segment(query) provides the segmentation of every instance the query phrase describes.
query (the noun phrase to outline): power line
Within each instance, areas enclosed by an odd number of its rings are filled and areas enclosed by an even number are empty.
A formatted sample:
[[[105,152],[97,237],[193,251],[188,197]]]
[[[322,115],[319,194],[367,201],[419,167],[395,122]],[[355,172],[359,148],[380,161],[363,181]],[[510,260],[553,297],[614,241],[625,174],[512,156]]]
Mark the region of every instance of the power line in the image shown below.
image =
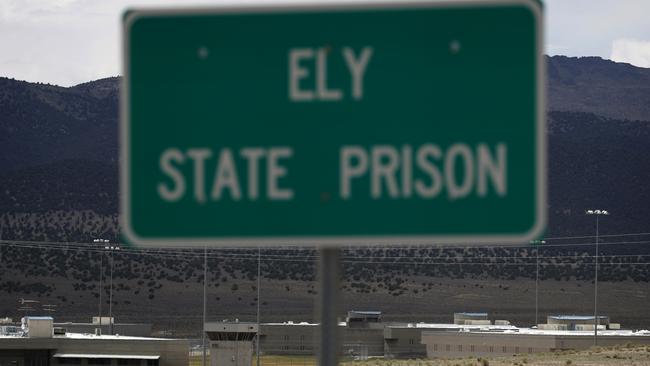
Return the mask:
[[[413,264],[464,265],[477,265],[481,264],[500,265],[529,265],[535,263],[507,263],[506,260],[531,261],[536,258],[525,256],[483,256],[479,255],[469,256],[459,257],[388,256],[370,256],[356,257],[352,256],[342,257],[343,263],[362,264]],[[140,250],[126,249],[121,251],[119,255],[131,255],[161,257],[180,259],[200,259],[200,254],[174,251],[166,252],[159,251],[151,252]],[[7,246],[23,248],[45,250],[70,250],[86,252],[97,252],[101,249],[79,247],[72,248],[57,246],[28,245],[11,243]],[[318,256],[276,255],[263,255],[265,261],[300,262],[313,262]],[[257,260],[254,256],[243,254],[209,254],[208,259]],[[595,258],[594,255],[580,254],[582,255],[571,255],[541,256],[540,259],[584,259]],[[601,255],[598,257],[609,258],[633,258],[650,257],[650,254],[619,254],[617,255]],[[444,262],[433,262],[429,259],[448,259]],[[549,263],[543,265],[564,265],[573,263]],[[608,265],[633,264],[629,262],[621,262],[619,263],[611,263]],[[484,261],[471,261],[471,259],[479,259]],[[411,259],[421,259],[415,262]],[[484,260],[495,260],[488,262]]]
[[[375,247],[352,247],[344,249],[351,251],[374,250],[378,251],[399,250],[451,250],[462,251],[474,249],[494,249],[494,248],[507,250],[512,249],[530,249],[533,247],[529,244],[527,245],[510,245],[488,246],[481,245],[475,246],[443,246],[433,245],[424,247],[420,246]],[[78,249],[82,250],[92,244],[83,242],[65,242],[43,241],[28,241],[0,240],[0,243],[9,245],[26,244],[30,244],[36,247],[59,247],[65,249]],[[174,247],[167,247],[165,248],[152,249],[132,248],[124,248],[125,250],[145,252],[159,252],[164,253],[177,251],[188,252],[196,251],[200,248]],[[541,246],[547,248],[585,246],[594,246],[595,242],[582,242],[578,243],[545,244]],[[646,244],[650,243],[650,240],[637,240],[635,241],[621,241],[605,243],[601,243],[598,245],[615,245]],[[271,247],[266,250],[281,251],[314,251],[310,248],[292,247]],[[252,248],[223,248],[219,247],[210,250],[229,251],[252,251]],[[268,253],[262,256],[269,256]],[[310,255],[316,258],[317,255]],[[286,256],[296,256],[293,254]],[[249,255],[254,256],[254,254]]]
[[[514,245],[494,244],[484,245],[480,245],[468,243],[467,245],[459,246],[440,243],[441,244],[400,246],[387,245],[365,246],[352,246],[343,249],[381,249],[388,250],[392,249],[419,248],[427,248],[433,246],[440,249],[488,248],[526,248],[531,246],[525,243]],[[93,244],[88,242],[35,241],[15,240],[0,240],[0,242],[6,242],[4,243],[15,242],[42,244],[84,245]],[[636,233],[627,233],[599,235],[600,238],[626,237],[633,236],[650,236],[650,232],[640,232]],[[543,240],[555,240],[584,239],[595,238],[595,235],[582,235],[578,236],[544,237]],[[278,250],[311,250],[307,247],[292,247],[279,245],[271,247],[269,249]],[[591,243],[572,243],[550,244],[545,244],[544,247],[585,245],[595,245],[595,242]],[[245,247],[247,248],[237,247],[220,247],[219,250],[253,250],[257,247]],[[198,250],[200,247],[191,248],[180,246],[168,246],[163,250],[171,249]],[[157,249],[147,249],[151,251]]]
[[[10,246],[46,249],[74,250],[89,251],[99,251],[100,249],[90,247],[91,244],[83,243],[49,242],[43,241],[0,241],[0,243]],[[194,256],[199,256],[197,249],[186,248],[182,249],[152,249],[130,248],[123,248],[124,252],[161,254],[178,253]],[[303,257],[318,258],[317,254],[309,254],[299,255],[292,253],[288,254],[263,254],[262,257]],[[600,245],[616,245],[649,244],[650,240],[640,240],[636,241],[625,241],[606,243]],[[220,253],[218,257],[246,257],[257,258],[257,254],[251,253]],[[545,248],[556,247],[579,246],[589,246],[593,243],[565,243],[563,244],[548,244],[541,246]],[[442,250],[437,247],[422,248],[400,247],[401,248],[389,250],[415,251],[422,250]],[[530,246],[505,246],[499,248],[506,249],[525,249],[529,250],[534,247]],[[391,256],[383,255],[372,256],[372,257],[391,258],[408,258],[408,256],[402,255]],[[241,249],[243,248],[229,249],[215,248],[211,251],[227,251],[231,250],[250,251],[250,249]],[[313,251],[309,249],[288,249],[288,251]],[[371,250],[364,248],[357,248],[348,250],[355,251]],[[457,247],[458,251],[466,248],[461,247]],[[502,258],[505,256],[493,256],[496,258]],[[359,257],[356,255],[347,257]],[[463,256],[468,255],[463,252]],[[268,249],[276,251],[277,249]]]

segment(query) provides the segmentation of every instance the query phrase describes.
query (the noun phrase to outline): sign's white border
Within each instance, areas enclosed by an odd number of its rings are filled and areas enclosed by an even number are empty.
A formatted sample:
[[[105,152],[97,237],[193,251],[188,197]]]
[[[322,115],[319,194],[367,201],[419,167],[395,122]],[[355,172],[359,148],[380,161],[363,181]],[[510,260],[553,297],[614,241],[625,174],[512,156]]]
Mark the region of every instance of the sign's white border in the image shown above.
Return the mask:
[[[196,247],[211,246],[215,247],[240,246],[303,246],[336,247],[345,246],[394,245],[448,245],[452,246],[500,244],[513,245],[525,243],[542,235],[546,225],[547,173],[547,150],[545,113],[546,107],[546,68],[543,53],[543,21],[541,1],[535,0],[412,0],[393,2],[382,0],[361,1],[357,0],[344,2],[319,0],[315,1],[304,0],[300,3],[288,3],[272,4],[264,3],[241,5],[223,5],[211,7],[138,9],[127,11],[124,16],[122,36],[123,52],[123,76],[121,88],[120,135],[121,139],[120,158],[120,189],[121,194],[120,215],[121,227],[128,240],[141,247]],[[145,238],[139,237],[131,228],[129,177],[130,168],[129,99],[130,72],[129,68],[130,28],[136,19],[143,16],[267,13],[326,11],[348,11],[355,10],[454,7],[467,7],[472,5],[489,6],[522,5],[528,7],[534,15],[536,24],[537,94],[536,106],[537,110],[536,121],[537,144],[536,159],[537,167],[536,198],[537,211],[534,225],[529,231],[522,233],[495,235],[450,235],[348,236],[265,237],[209,237],[205,238],[183,237],[167,237]]]

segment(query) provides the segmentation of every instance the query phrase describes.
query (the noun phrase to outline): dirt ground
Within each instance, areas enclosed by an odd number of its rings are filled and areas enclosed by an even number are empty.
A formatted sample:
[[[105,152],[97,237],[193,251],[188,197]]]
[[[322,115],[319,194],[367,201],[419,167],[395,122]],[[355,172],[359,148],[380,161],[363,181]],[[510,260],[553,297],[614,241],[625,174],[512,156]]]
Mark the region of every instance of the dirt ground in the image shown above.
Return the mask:
[[[373,359],[366,361],[342,361],[341,366],[597,366],[650,366],[650,346],[623,345],[621,346],[601,348],[597,347],[582,351],[566,351],[551,353],[545,353],[518,355],[503,357],[489,357],[485,358],[477,357],[454,358],[450,359],[395,360]],[[316,366],[316,360],[312,357],[298,356],[262,356],[261,361],[261,366]],[[201,361],[200,357],[191,357],[190,366],[201,366]],[[252,366],[256,366],[254,360]]]
[[[482,358],[473,357],[450,359],[418,360],[384,360],[356,361],[343,364],[347,366],[472,366],[591,366],[599,365],[608,366],[643,366],[650,365],[650,346],[626,345],[628,346],[605,347],[607,348],[596,347],[588,350],[578,351],[566,351],[551,353],[545,353]]]

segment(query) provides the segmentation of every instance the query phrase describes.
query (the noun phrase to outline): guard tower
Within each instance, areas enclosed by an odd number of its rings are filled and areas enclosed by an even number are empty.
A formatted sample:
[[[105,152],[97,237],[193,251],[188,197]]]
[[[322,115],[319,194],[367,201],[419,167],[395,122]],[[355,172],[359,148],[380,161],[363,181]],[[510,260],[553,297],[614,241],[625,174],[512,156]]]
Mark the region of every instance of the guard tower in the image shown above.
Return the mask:
[[[353,328],[361,328],[359,327],[367,328],[371,327],[371,323],[382,323],[382,313],[379,311],[357,311],[353,310],[348,312],[346,319],[346,323],[348,327]]]
[[[205,330],[210,342],[210,366],[250,366],[252,363],[253,347],[253,343],[258,330],[258,324],[250,322],[231,322],[226,321],[222,322],[209,322],[205,324]]]

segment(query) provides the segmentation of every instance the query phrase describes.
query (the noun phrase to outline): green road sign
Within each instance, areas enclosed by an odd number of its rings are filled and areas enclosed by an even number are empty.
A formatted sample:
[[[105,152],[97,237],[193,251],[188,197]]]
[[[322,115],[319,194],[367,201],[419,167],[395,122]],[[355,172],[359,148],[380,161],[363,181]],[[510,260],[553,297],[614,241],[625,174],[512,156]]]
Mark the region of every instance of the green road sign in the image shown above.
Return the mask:
[[[313,245],[522,243],[539,236],[545,225],[546,193],[546,162],[541,4],[535,0],[367,3],[171,10],[136,10],[124,15],[124,82],[122,98],[121,215],[126,237],[142,246],[189,245]]]

